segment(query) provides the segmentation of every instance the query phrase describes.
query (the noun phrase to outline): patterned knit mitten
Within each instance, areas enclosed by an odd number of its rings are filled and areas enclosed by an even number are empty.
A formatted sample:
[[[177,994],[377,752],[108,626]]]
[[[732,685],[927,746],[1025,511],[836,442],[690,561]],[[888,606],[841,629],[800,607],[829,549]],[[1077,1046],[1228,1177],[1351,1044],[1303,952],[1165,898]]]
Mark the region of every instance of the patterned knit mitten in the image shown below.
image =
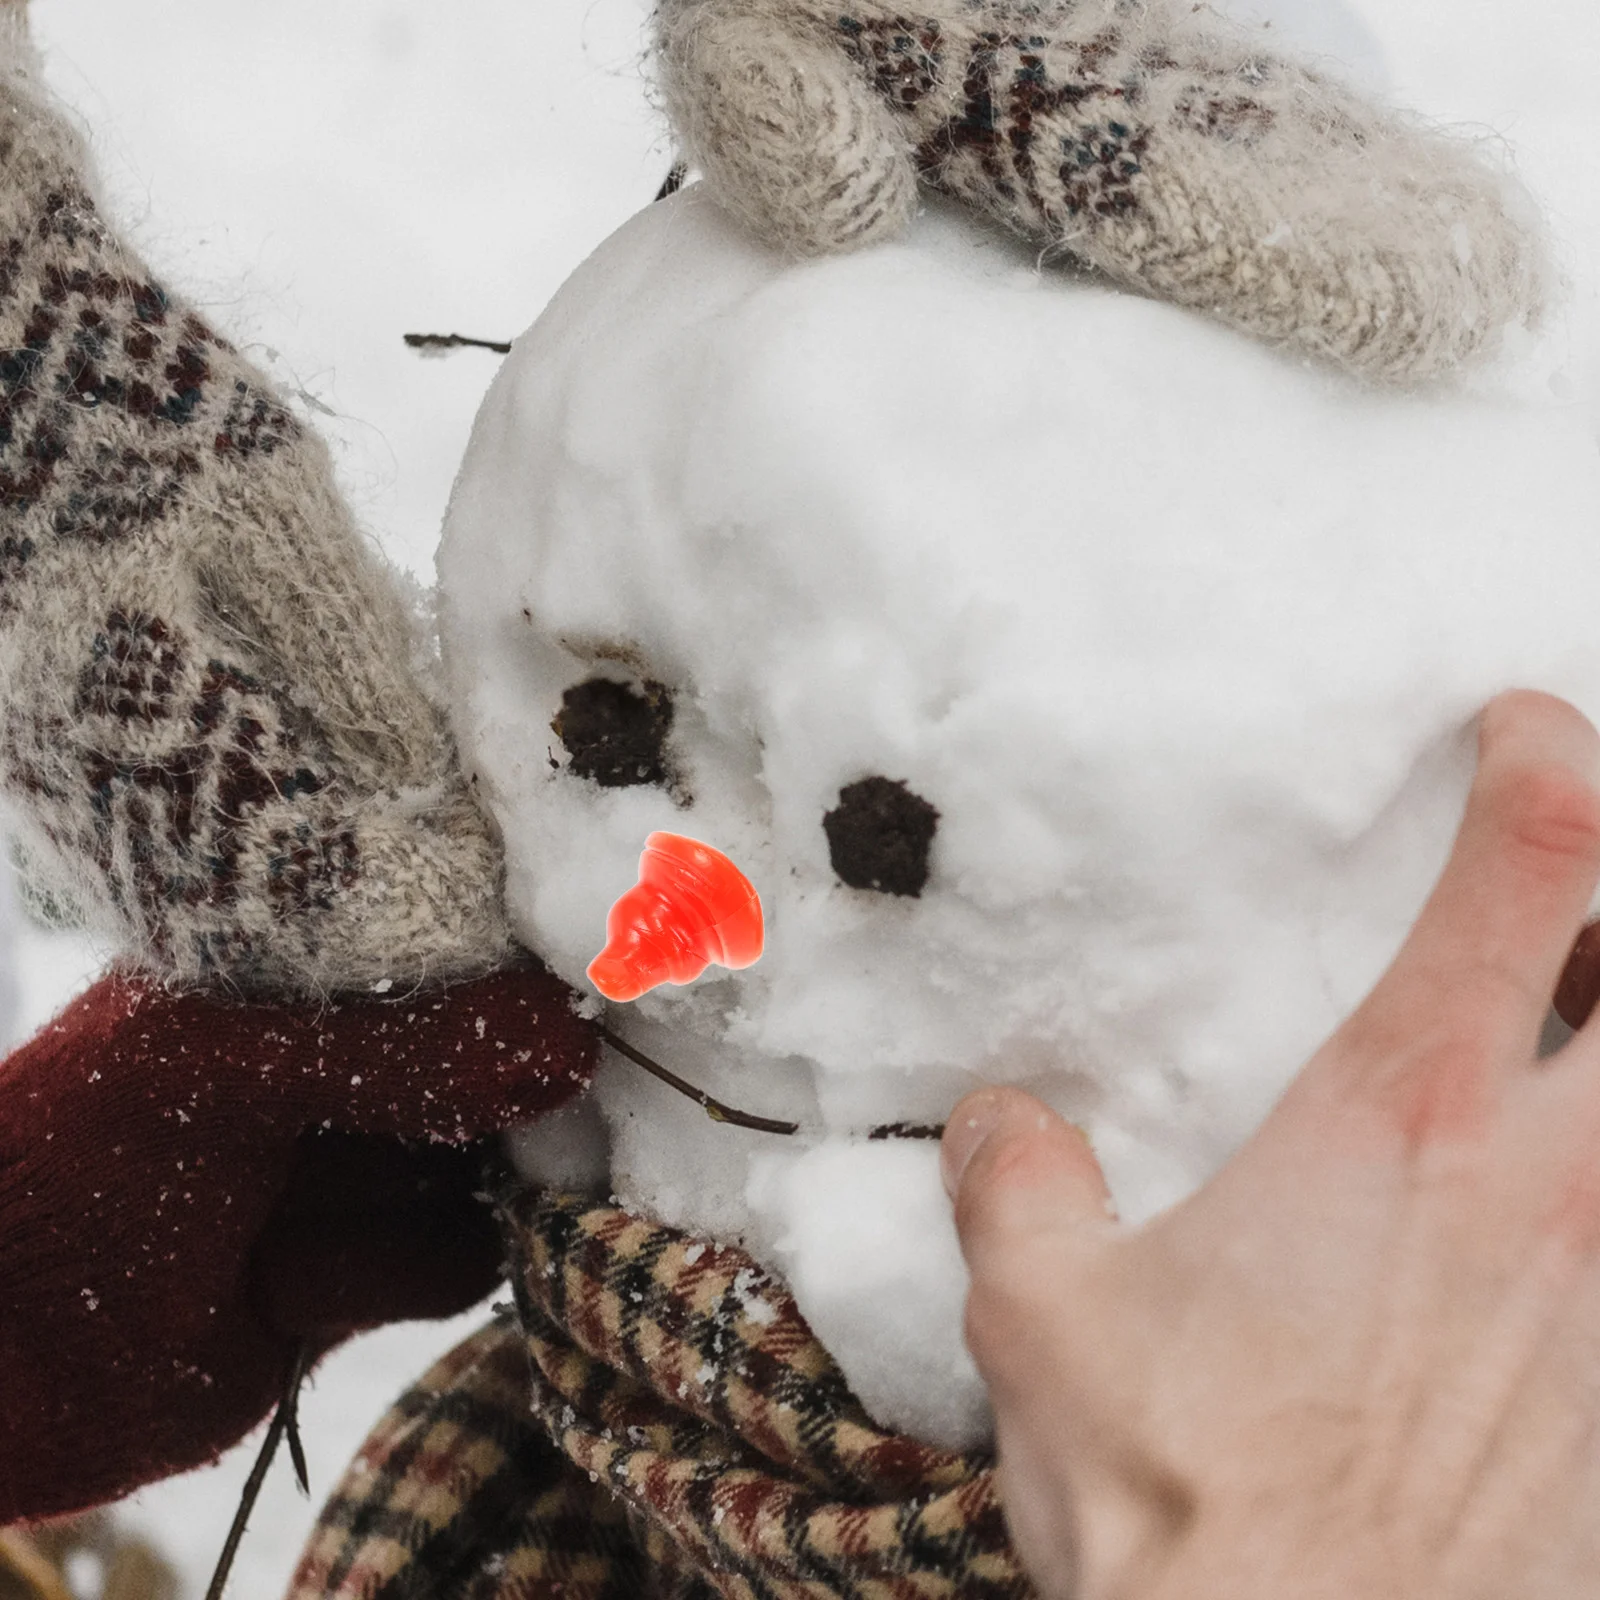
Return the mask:
[[[912,214],[919,178],[1045,246],[1057,246],[1125,286],[1205,312],[1234,327],[1376,379],[1422,379],[1446,373],[1537,312],[1542,272],[1528,201],[1469,146],[1421,127],[1290,61],[1265,55],[1241,29],[1188,0],[920,0],[908,9],[887,0],[664,0],[659,16],[665,103],[686,149],[731,212],[774,245],[803,255],[856,247],[896,233]]]
[[[389,977],[400,983],[492,968],[509,947],[499,901],[499,851],[462,780],[441,714],[422,687],[423,645],[394,578],[364,541],[334,486],[328,453],[257,371],[201,318],[155,282],[98,213],[78,139],[44,96],[19,8],[0,4],[0,700],[0,786],[20,816],[30,857],[149,963],[180,980],[216,975],[247,988],[313,993]]]

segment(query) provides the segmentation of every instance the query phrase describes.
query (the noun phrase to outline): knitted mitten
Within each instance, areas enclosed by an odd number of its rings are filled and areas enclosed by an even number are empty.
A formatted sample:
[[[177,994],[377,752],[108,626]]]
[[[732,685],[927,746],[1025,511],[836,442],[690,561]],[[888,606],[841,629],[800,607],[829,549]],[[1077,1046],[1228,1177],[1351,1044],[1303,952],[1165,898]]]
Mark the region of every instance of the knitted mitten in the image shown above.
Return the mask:
[[[363,540],[334,487],[327,450],[230,343],[152,278],[98,213],[78,139],[47,101],[30,53],[21,8],[0,4],[0,699],[0,785],[19,814],[31,863],[54,872],[72,898],[133,943],[140,958],[183,980],[217,974],[243,986],[293,992],[485,970],[507,954],[496,845],[465,789],[440,712],[422,688],[420,635],[391,574]]]
[[[503,1276],[501,1238],[481,1198],[488,1137],[512,1121],[530,1119],[577,1094],[595,1063],[596,1040],[570,1008],[568,991],[540,968],[526,964],[419,998],[273,1006],[217,1000],[118,974],[103,980],[0,1066],[0,1524],[77,1509],[211,1459],[269,1411],[302,1339],[318,1354],[355,1330],[399,1318],[447,1315],[474,1304]]]
[[[1123,285],[1203,311],[1234,327],[1376,378],[1417,379],[1447,372],[1537,309],[1541,276],[1537,247],[1518,215],[1528,204],[1468,146],[1424,129],[1289,61],[1264,55],[1252,37],[1190,0],[922,0],[909,10],[871,0],[663,0],[659,26],[664,101],[687,151],[730,210],[777,247],[803,254],[850,248],[895,234],[914,210],[918,177],[1046,246],[1058,246]]]

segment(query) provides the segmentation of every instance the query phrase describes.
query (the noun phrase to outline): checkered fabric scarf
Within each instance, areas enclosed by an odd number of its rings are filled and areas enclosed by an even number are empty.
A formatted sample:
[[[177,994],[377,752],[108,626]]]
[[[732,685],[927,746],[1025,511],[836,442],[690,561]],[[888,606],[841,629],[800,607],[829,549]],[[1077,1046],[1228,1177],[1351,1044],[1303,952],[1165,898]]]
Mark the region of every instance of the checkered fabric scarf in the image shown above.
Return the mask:
[[[524,1190],[503,1206],[519,1319],[488,1326],[442,1360],[381,1420],[322,1514],[288,1600],[381,1600],[444,1595],[487,1600],[798,1600],[1025,1600],[1032,1592],[1008,1546],[988,1457],[947,1452],[881,1430],[868,1417],[780,1284],[739,1250],[712,1246],[611,1206]]]

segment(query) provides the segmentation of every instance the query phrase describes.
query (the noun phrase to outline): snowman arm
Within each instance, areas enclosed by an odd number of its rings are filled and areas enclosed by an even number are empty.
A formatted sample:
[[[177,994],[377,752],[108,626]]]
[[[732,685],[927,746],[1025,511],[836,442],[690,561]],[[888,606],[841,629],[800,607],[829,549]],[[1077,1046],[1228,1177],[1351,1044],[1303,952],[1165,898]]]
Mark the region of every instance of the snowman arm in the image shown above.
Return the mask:
[[[669,113],[725,204],[764,237],[797,252],[823,251],[881,238],[913,202],[883,188],[901,150],[924,181],[1046,247],[1061,249],[1127,287],[1203,312],[1250,334],[1375,379],[1433,378],[1494,347],[1502,330],[1537,314],[1544,272],[1528,200],[1470,144],[1405,119],[1289,60],[1264,55],[1255,39],[1217,15],[1171,0],[1132,7],[1107,1],[1025,8],[931,0],[903,12],[855,2],[839,9],[808,0],[778,8],[766,0],[706,0],[663,12],[661,52]],[[888,116],[870,116],[864,94]]]
[[[0,779],[35,872],[162,972],[184,981],[219,976],[248,987],[316,992],[388,977],[400,984],[495,966],[509,946],[498,897],[499,850],[468,796],[443,721],[413,670],[419,640],[395,579],[361,535],[335,487],[327,450],[240,352],[152,277],[100,213],[81,143],[41,85],[21,10],[0,12],[0,506]]]

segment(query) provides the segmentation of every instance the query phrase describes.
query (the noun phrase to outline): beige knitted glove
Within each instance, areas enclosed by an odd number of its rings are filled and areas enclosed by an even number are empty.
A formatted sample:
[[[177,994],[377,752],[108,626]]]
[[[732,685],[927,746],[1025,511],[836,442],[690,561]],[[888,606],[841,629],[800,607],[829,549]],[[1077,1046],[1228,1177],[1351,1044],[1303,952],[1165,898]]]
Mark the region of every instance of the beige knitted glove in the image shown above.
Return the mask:
[[[24,830],[29,853],[161,971],[292,992],[483,971],[506,954],[497,847],[465,789],[441,714],[422,687],[423,640],[394,577],[361,537],[334,486],[327,451],[233,347],[154,281],[98,214],[78,139],[48,102],[34,66],[21,7],[0,6],[0,756],[0,782]]]
[[[1289,61],[1265,56],[1243,31],[1189,0],[928,0],[907,11],[868,0],[662,0],[659,39],[664,98],[686,150],[732,212],[776,247],[803,254],[853,248],[895,234],[912,214],[919,178],[1046,246],[1057,246],[1125,286],[1202,311],[1231,326],[1371,377],[1407,381],[1449,372],[1538,310],[1541,271],[1526,200],[1469,145],[1423,128]]]

